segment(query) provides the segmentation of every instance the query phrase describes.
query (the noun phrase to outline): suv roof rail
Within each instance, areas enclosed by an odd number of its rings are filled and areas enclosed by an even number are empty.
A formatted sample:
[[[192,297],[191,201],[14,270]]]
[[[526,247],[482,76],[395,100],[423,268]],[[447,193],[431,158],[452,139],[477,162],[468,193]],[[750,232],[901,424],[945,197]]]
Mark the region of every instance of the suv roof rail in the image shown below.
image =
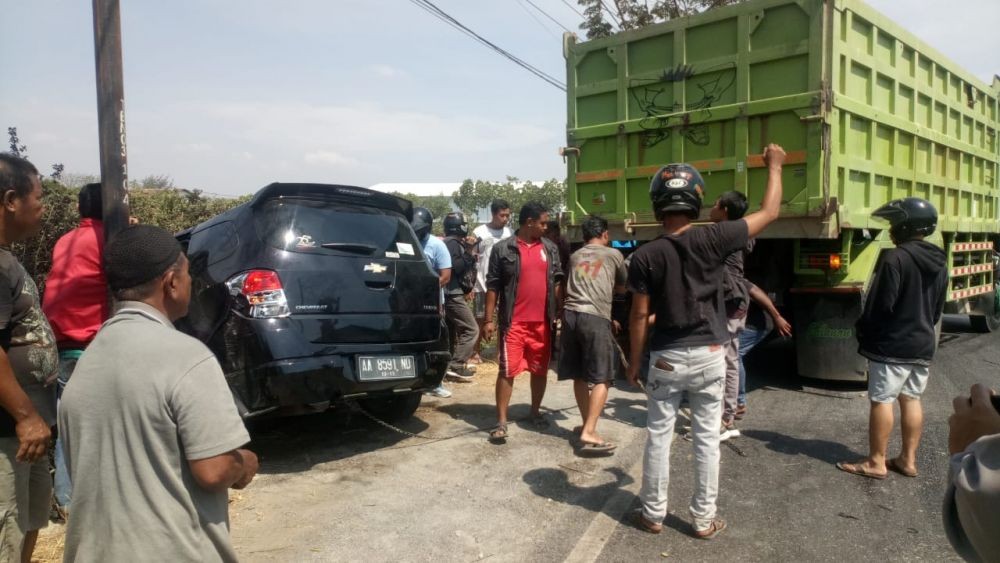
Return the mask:
[[[357,186],[308,183],[280,183],[276,182],[268,185],[258,191],[250,201],[250,207],[256,207],[266,200],[289,197],[317,198],[363,204],[397,212],[403,215],[408,222],[412,221],[413,215],[413,204],[408,200],[396,196]]]

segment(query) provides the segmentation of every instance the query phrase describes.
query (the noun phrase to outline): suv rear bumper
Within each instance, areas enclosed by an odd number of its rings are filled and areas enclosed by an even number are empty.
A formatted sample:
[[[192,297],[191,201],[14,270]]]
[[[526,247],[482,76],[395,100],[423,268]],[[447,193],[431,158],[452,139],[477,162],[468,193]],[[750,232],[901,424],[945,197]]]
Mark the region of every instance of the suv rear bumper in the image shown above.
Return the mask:
[[[408,379],[360,381],[356,372],[356,354],[340,354],[272,361],[255,366],[246,372],[247,382],[258,391],[256,402],[241,396],[240,414],[246,417],[280,408],[331,402],[347,398],[374,398],[412,392],[419,392],[437,386],[444,376],[450,357],[449,352],[437,351],[406,354],[414,356],[417,377]]]

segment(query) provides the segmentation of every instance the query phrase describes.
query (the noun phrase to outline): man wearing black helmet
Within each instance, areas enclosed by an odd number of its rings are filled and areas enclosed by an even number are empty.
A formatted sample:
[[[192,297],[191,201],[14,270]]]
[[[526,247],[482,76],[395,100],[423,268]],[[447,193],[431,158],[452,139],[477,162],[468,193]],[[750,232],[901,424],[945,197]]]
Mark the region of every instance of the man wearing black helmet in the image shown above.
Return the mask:
[[[781,173],[785,155],[783,148],[772,143],[765,149],[764,160],[768,168],[768,179],[761,209],[738,220],[716,223],[703,227],[692,227],[692,222],[700,217],[705,185],[698,171],[686,163],[663,166],[651,180],[650,195],[653,209],[664,230],[664,235],[640,247],[632,256],[627,280],[633,296],[630,318],[630,361],[628,380],[637,385],[647,337],[649,314],[656,313],[655,322],[649,341],[650,354],[647,387],[647,439],[640,496],[643,508],[636,516],[637,526],[651,533],[660,533],[667,510],[670,447],[673,439],[675,418],[682,396],[686,391],[690,405],[695,465],[696,487],[690,506],[696,538],[713,539],[727,524],[716,516],[716,501],[718,494],[720,426],[726,365],[723,344],[729,340],[723,285],[726,256],[746,247],[749,240],[778,218],[782,192]]]
[[[451,278],[451,258],[446,245],[441,239],[431,234],[433,216],[428,209],[421,207],[414,207],[411,225],[421,245],[426,262],[434,273],[438,275],[441,289],[439,307],[443,307],[444,299],[444,287],[448,285]],[[441,398],[449,398],[453,395],[442,383],[426,393]]]
[[[872,216],[889,221],[891,238],[896,247],[883,253],[865,301],[864,309],[856,327],[860,354],[869,359],[869,396],[871,403],[869,423],[869,456],[857,462],[839,462],[836,467],[852,474],[875,479],[885,479],[890,469],[905,476],[917,477],[916,454],[922,430],[923,417],[920,397],[927,384],[929,367],[937,348],[936,325],[942,315],[948,281],[945,251],[923,239],[936,231],[937,213],[929,201],[912,197],[892,201],[875,211]],[[888,442],[894,422],[893,403],[898,399],[901,415],[902,448],[898,458],[887,459]]]
[[[451,279],[445,289],[445,317],[452,335],[452,359],[446,373],[447,377],[469,382],[473,377],[474,371],[467,364],[473,352],[479,333],[479,328],[469,303],[476,280],[477,257],[470,253],[466,242],[469,232],[464,214],[460,212],[453,212],[446,215],[443,221],[445,236],[444,241],[449,251],[452,265]]]

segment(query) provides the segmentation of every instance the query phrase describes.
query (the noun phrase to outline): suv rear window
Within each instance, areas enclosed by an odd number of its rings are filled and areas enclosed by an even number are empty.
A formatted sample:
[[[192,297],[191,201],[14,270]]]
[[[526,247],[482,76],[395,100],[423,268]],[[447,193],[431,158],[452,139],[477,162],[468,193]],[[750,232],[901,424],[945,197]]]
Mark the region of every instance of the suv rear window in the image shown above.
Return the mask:
[[[421,248],[405,219],[398,215],[382,209],[348,205],[326,201],[284,198],[266,202],[254,212],[255,226],[258,234],[266,244],[285,251],[304,253],[360,255],[404,259],[423,259]]]

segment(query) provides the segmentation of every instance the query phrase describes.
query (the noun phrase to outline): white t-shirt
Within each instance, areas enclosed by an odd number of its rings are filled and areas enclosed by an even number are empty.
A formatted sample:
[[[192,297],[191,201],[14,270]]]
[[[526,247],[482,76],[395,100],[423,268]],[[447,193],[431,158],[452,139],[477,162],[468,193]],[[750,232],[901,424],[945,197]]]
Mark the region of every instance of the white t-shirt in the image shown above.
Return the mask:
[[[513,235],[513,231],[510,227],[506,226],[500,229],[493,229],[487,224],[483,224],[473,230],[473,235],[480,239],[479,248],[480,252],[477,269],[477,278],[475,292],[485,293],[486,289],[485,282],[488,269],[490,256],[493,245],[497,242]]]

